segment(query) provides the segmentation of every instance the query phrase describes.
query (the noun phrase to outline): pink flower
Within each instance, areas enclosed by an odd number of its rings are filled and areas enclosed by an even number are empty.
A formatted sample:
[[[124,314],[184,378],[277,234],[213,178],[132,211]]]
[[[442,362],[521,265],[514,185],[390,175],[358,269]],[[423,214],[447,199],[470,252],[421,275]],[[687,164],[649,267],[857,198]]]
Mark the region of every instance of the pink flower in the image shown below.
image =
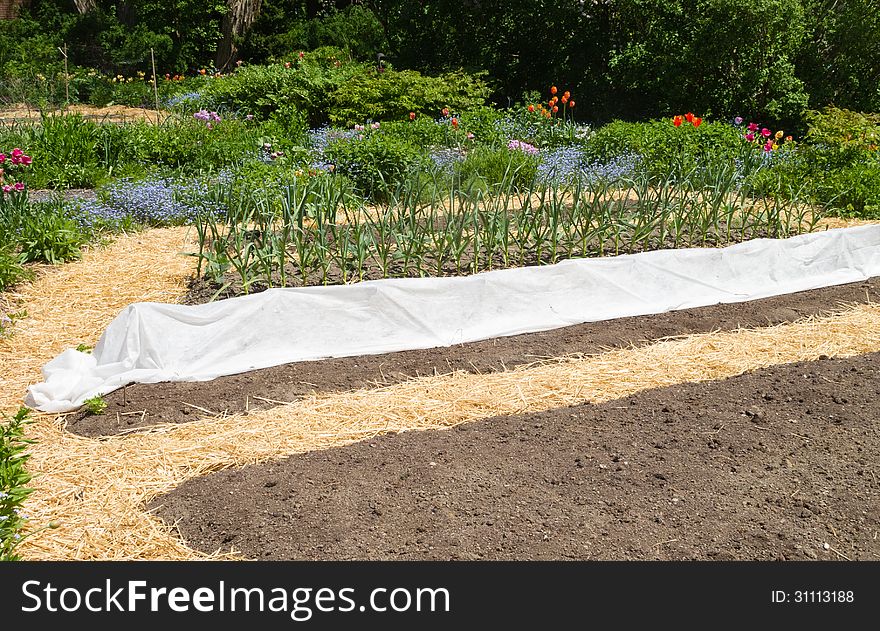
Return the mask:
[[[0,164],[4,163],[6,159],[6,154],[2,153],[0,153]]]
[[[378,129],[380,128],[380,124],[379,122],[375,122],[371,124],[372,129]]]
[[[25,187],[23,183],[21,182],[16,182],[14,185],[14,189],[17,191],[23,191]]]
[[[26,166],[29,166],[32,162],[32,158],[26,155],[21,158],[21,163]]]
[[[749,142],[753,142],[755,138],[754,134],[752,133],[748,133],[743,137]]]
[[[6,193],[10,193],[13,189],[14,188],[10,185],[3,185],[2,188],[3,192]]]
[[[753,132],[757,131],[759,127],[757,123],[751,122],[748,126],[747,128],[749,132]]]
[[[764,152],[770,152],[772,149],[772,142],[769,141],[763,146]]]
[[[771,131],[769,129],[765,128],[764,127],[761,131],[762,136],[765,137],[765,138],[770,136],[771,135]]]
[[[19,157],[23,155],[24,153],[21,149],[16,147],[12,150],[11,155],[14,157]]]

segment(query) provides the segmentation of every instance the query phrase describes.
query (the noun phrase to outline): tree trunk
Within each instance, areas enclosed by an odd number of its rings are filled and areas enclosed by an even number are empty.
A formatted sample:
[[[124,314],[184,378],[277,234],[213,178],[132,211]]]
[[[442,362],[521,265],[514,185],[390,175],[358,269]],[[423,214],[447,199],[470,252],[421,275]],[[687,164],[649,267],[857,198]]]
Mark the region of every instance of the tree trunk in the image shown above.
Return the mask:
[[[95,9],[96,7],[96,0],[74,0],[75,5],[80,14],[84,14]]]
[[[228,10],[222,21],[222,38],[218,46],[214,64],[220,71],[229,67],[236,61],[238,51],[235,45],[235,39],[245,34],[255,22],[261,11],[262,0],[228,0]]]

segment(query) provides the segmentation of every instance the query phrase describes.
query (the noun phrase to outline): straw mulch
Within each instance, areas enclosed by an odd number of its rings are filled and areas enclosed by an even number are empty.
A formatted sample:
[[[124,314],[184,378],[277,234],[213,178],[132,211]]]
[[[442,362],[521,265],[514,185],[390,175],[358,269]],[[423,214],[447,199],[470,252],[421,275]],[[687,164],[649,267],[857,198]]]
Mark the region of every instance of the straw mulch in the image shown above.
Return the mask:
[[[29,559],[194,559],[206,557],[188,548],[169,526],[144,512],[143,504],[190,478],[214,470],[350,443],[379,433],[443,428],[496,415],[543,410],[588,401],[598,402],[625,396],[643,389],[684,382],[724,378],[769,365],[828,356],[846,356],[880,350],[880,305],[854,307],[835,316],[764,329],[708,334],[658,342],[646,348],[613,351],[598,356],[557,359],[499,374],[475,375],[461,373],[420,379],[388,387],[312,397],[287,405],[245,415],[206,417],[185,425],[158,426],[145,433],[95,440],[63,432],[63,420],[41,415],[30,428],[30,436],[38,441],[31,450],[35,492],[26,505],[35,529],[20,550]],[[111,247],[86,253],[82,261],[46,271],[34,284],[22,288],[16,297],[29,316],[16,324],[13,337],[0,341],[1,409],[16,410],[27,385],[41,379],[39,368],[59,352],[78,343],[93,344],[109,322],[128,303],[146,300],[173,302],[183,294],[194,260],[178,254],[192,250],[192,235],[184,229],[162,229],[120,238]],[[58,527],[39,530],[50,523]]]
[[[127,305],[139,301],[174,302],[186,291],[186,282],[192,271],[195,259],[178,254],[195,250],[194,231],[187,228],[170,228],[145,231],[121,237],[108,247],[86,250],[81,260],[57,267],[45,266],[38,271],[38,279],[7,296],[10,311],[26,311],[27,316],[15,323],[12,336],[0,339],[0,410],[7,412],[17,409],[29,384],[42,381],[40,367],[62,351],[80,344],[94,345],[108,324]]]
[[[461,373],[419,379],[388,387],[312,397],[266,411],[244,415],[209,417],[184,425],[157,426],[150,431],[96,441],[64,433],[56,423],[40,423],[33,433],[39,441],[33,450],[32,468],[42,473],[28,507],[36,523],[58,522],[59,528],[40,532],[28,540],[22,551],[30,559],[204,559],[175,536],[172,528],[141,510],[145,503],[188,479],[215,470],[353,442],[385,432],[439,429],[496,415],[544,410],[589,401],[599,402],[626,396],[644,389],[691,381],[720,379],[765,366],[827,356],[847,356],[880,350],[880,305],[860,306],[838,315],[770,328],[708,334],[658,342],[646,348],[621,350],[590,357],[560,359],[503,373],[476,375]]]

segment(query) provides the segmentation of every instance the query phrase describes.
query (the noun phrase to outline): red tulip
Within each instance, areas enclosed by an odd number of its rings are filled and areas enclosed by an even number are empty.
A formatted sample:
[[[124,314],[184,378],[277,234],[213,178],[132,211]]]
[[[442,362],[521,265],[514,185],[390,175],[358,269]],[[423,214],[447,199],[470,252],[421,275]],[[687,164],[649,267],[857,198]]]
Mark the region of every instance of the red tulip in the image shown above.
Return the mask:
[[[574,100],[570,100],[569,102],[569,106],[570,108],[574,108],[575,106],[575,102]]]
[[[453,117],[451,120],[451,123],[453,127],[457,128],[459,123],[457,118]]]
[[[528,109],[529,112],[532,113],[535,111],[535,106],[530,104],[527,109]]]
[[[691,121],[694,127],[699,127],[702,122],[702,118],[700,117],[694,117]]]
[[[685,116],[685,120],[686,118],[687,122],[692,123],[694,119],[694,114],[690,112],[688,112]]]
[[[554,114],[558,112],[558,106],[554,106],[552,110]]]
[[[448,117],[449,115],[449,109],[447,108],[443,108],[441,112],[441,113],[444,117]]]
[[[678,115],[676,115],[673,119],[673,123],[675,127],[680,127],[683,121],[683,120],[682,116]]]
[[[416,116],[415,112],[410,112],[409,115],[410,121],[415,120]]]

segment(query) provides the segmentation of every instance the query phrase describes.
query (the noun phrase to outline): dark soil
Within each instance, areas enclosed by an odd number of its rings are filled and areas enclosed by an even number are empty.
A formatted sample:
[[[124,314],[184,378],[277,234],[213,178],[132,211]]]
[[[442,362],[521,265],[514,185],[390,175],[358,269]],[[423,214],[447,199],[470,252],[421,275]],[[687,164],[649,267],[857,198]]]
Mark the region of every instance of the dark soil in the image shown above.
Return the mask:
[[[501,370],[545,358],[571,354],[600,353],[604,348],[627,346],[670,336],[776,324],[831,310],[843,303],[880,301],[880,283],[879,279],[742,303],[719,305],[573,326],[544,332],[507,337],[449,347],[295,363],[216,379],[208,382],[137,384],[107,395],[108,408],[104,414],[91,415],[81,412],[69,416],[67,430],[86,436],[108,435],[159,423],[192,421],[202,414],[195,406],[214,412],[238,412],[272,405],[254,398],[260,397],[277,401],[290,401],[312,392],[343,391],[372,385],[398,382],[409,377],[461,370],[480,372]]]
[[[855,358],[783,365],[720,381],[661,388],[599,405],[588,404],[536,414],[494,418],[444,431],[409,432],[195,478],[150,505],[167,522],[176,524],[189,545],[206,552],[233,547],[248,557],[267,559],[674,559],[678,560],[880,559],[880,353]]]

